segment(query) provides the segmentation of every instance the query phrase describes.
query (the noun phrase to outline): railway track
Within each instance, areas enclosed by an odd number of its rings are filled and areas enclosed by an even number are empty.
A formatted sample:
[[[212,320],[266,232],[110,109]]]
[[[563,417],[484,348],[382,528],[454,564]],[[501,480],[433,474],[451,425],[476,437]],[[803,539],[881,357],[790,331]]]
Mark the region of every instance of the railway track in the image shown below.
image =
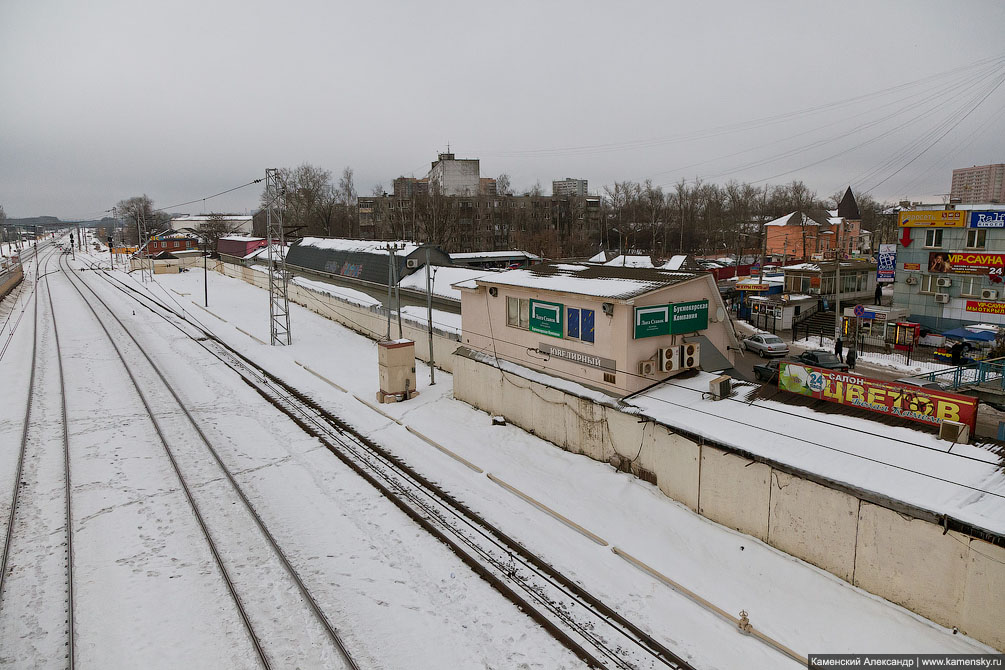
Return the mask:
[[[552,636],[590,666],[600,668],[662,668],[689,669],[694,667],[647,633],[447,493],[379,445],[371,441],[314,401],[224,343],[195,319],[185,316],[149,293],[137,289],[102,271],[96,274],[187,336],[231,369],[256,392],[324,444],[338,458],[377,489],[412,519],[451,549],[462,561],[548,631]]]
[[[9,645],[0,645],[0,663],[44,662],[45,667],[56,667],[63,664],[72,670],[75,662],[74,633],[73,537],[69,440],[63,360],[59,339],[59,328],[48,279],[44,275],[51,329],[43,330],[39,307],[40,291],[36,281],[34,288],[34,328],[31,365],[23,429],[17,458],[0,567],[0,640],[31,635],[37,659],[16,658]],[[53,496],[63,497],[62,513],[54,513]],[[53,252],[38,260],[47,268]],[[58,392],[51,393],[55,386],[51,378],[54,374],[58,380]],[[52,405],[55,397],[59,399],[58,409]]]
[[[275,610],[280,610],[287,621],[295,620],[306,629],[315,626],[313,633],[298,629],[297,633],[314,634],[314,639],[326,637],[331,644],[306,663],[330,667],[336,664],[354,670],[359,668],[338,633],[280,547],[237,481],[161,369],[109,305],[81,278],[75,276],[60,258],[60,264],[69,282],[85,303],[112,345],[142,403],[208,545],[261,666],[267,668],[303,664],[282,654],[290,651],[274,641],[291,637],[275,619]],[[201,443],[202,449],[185,446],[178,435],[187,435],[190,443]],[[255,565],[257,570],[234,570],[227,564]],[[125,340],[113,336],[109,321],[114,322],[112,329],[125,334]],[[101,317],[92,300],[101,306],[106,316]],[[229,539],[221,551],[221,537]],[[299,608],[300,615],[290,614]]]

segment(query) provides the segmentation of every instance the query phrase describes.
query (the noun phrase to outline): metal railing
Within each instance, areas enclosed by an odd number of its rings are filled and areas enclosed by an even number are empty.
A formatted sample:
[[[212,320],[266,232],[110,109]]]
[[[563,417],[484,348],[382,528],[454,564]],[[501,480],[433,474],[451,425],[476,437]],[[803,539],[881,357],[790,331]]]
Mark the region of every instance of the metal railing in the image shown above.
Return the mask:
[[[990,359],[956,367],[951,367],[927,373],[924,377],[929,380],[938,382],[951,389],[956,390],[962,387],[978,387],[991,390],[1005,391],[1005,357]]]

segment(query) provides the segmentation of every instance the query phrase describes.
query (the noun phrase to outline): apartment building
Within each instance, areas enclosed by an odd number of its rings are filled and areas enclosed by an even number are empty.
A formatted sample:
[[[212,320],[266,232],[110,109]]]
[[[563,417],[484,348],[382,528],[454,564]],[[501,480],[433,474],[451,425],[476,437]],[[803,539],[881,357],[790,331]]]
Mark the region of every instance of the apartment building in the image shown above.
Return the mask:
[[[1005,164],[994,164],[967,168],[953,169],[950,197],[952,203],[969,204],[987,203],[992,204],[1005,203]]]

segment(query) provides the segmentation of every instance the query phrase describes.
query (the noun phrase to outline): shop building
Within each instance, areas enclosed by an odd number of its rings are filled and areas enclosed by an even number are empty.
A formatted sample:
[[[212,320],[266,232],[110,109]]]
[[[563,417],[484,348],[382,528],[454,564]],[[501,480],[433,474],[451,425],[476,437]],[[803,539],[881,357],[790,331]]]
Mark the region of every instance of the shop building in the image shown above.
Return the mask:
[[[690,369],[721,370],[731,368],[739,343],[712,275],[706,273],[674,272],[640,268],[555,263],[488,275],[453,284],[462,293],[462,342],[471,353],[498,361],[506,361],[622,397]]]
[[[1005,284],[1002,277],[1005,272],[1005,205],[952,205],[942,209],[903,210],[898,213],[898,239],[893,304],[906,310],[909,320],[921,324],[923,328],[941,331],[979,323],[1005,324]]]

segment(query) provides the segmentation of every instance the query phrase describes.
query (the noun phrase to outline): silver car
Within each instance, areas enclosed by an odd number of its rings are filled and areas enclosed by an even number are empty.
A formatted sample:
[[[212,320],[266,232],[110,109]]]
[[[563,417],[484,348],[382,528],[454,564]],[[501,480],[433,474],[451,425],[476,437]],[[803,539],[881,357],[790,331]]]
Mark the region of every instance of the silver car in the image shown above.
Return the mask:
[[[789,348],[787,344],[777,336],[768,334],[756,334],[742,340],[742,345],[744,349],[757,353],[760,357],[779,356],[785,356],[789,354]]]

